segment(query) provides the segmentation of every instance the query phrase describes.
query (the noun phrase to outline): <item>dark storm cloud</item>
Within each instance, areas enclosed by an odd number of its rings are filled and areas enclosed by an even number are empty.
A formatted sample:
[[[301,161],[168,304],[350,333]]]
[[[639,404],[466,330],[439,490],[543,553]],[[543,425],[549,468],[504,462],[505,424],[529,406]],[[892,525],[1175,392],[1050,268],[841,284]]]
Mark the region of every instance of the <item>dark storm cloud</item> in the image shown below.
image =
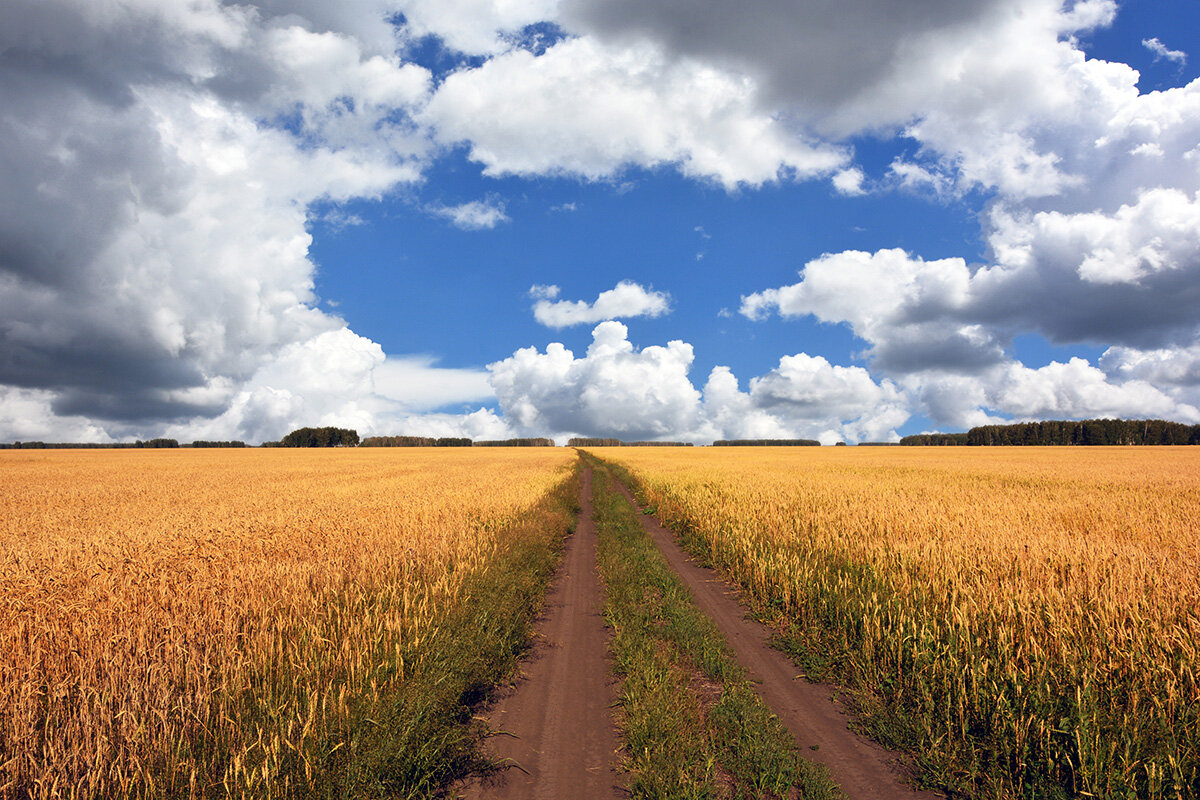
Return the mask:
[[[988,336],[963,333],[962,323],[904,326],[892,329],[888,338],[876,344],[871,351],[871,367],[885,374],[903,374],[926,370],[934,370],[966,375],[978,375],[1005,361],[1007,357],[1002,343]]]
[[[1070,264],[1041,264],[1039,269],[1022,271],[998,280],[976,280],[975,296],[968,312],[975,321],[1016,331],[1033,329],[1057,344],[1084,343],[1120,345],[1141,348],[1154,348],[1188,344],[1194,341],[1200,317],[1200,253],[1173,269],[1144,277],[1134,283],[1096,284],[1081,280]]]
[[[1008,0],[802,0],[758,0],[733,4],[719,0],[664,0],[650,3],[639,0],[565,0],[562,13],[567,24],[609,38],[645,37],[661,43],[679,55],[724,63],[757,76],[774,99],[822,112],[848,102],[903,68],[903,46],[927,34],[954,35],[956,29],[984,26],[993,15],[1012,5]]]

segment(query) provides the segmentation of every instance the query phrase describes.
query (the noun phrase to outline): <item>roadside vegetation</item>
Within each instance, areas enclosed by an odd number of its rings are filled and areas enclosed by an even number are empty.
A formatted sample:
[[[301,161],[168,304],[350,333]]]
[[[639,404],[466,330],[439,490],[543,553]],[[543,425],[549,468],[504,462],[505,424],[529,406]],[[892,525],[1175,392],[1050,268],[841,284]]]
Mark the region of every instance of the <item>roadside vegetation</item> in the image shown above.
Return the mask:
[[[601,451],[630,482],[640,498],[694,554],[736,580],[810,677],[837,680],[857,699],[863,727],[886,744],[913,751],[928,783],[957,795],[994,798],[1195,798],[1200,795],[1200,470],[1200,454],[1189,448],[970,448],[826,448],[803,451]]]
[[[578,507],[577,469],[571,452],[542,447],[447,454],[232,450],[161,453],[4,453],[5,490],[0,499],[0,798],[434,798],[456,776],[480,766],[478,744],[486,733],[472,718],[472,707],[514,670]]]
[[[763,704],[713,623],[695,607],[685,586],[661,557],[630,504],[615,490],[606,467],[592,459],[600,571],[606,586],[605,616],[613,632],[611,648],[621,684],[619,725],[627,745],[627,766],[632,797],[665,800],[759,798],[836,798],[841,796],[825,771],[800,757],[789,733]]]

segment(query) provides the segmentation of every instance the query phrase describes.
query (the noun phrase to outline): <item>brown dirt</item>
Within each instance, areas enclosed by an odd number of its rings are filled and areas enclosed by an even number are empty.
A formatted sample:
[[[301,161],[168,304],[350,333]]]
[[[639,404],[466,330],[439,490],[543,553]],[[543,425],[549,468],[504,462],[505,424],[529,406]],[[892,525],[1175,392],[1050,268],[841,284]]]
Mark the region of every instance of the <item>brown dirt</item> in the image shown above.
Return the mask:
[[[942,795],[914,789],[904,783],[901,757],[849,729],[850,719],[831,686],[807,682],[789,657],[769,646],[769,630],[747,617],[748,611],[740,602],[736,590],[712,570],[699,565],[679,547],[673,534],[652,517],[642,516],[642,522],[667,560],[689,588],[701,610],[710,616],[727,638],[740,663],[746,668],[765,702],[791,732],[805,756],[828,767],[830,773],[850,800],[893,800],[899,798],[933,800]],[[621,492],[637,506],[627,486],[616,483]]]
[[[617,699],[607,651],[608,633],[601,615],[602,597],[597,565],[590,468],[585,468],[581,482],[580,511],[577,529],[568,540],[559,572],[548,594],[546,607],[536,627],[535,643],[530,656],[522,665],[522,676],[510,693],[500,698],[484,715],[493,730],[501,732],[487,741],[488,754],[513,766],[485,778],[475,777],[461,785],[451,796],[473,799],[561,800],[565,798],[628,798],[615,767],[619,745],[611,710]]]

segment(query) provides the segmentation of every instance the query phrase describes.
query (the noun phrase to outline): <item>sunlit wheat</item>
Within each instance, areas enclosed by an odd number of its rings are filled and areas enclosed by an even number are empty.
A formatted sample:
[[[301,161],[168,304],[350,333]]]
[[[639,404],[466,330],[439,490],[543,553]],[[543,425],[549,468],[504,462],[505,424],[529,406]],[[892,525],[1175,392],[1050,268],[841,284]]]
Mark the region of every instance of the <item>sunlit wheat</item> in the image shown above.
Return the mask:
[[[1200,779],[1200,449],[1162,448],[889,448],[601,449],[594,452],[629,468],[643,484],[647,503],[759,598],[801,626],[825,630],[847,656],[843,671],[920,720],[922,753],[939,751],[961,774],[954,778],[988,796],[1046,795],[1050,785],[1084,797],[1196,797]]]
[[[538,448],[473,450],[9,451],[0,457],[0,797],[283,796],[339,759],[337,749],[359,747],[350,722],[416,667],[440,632],[433,623],[458,601],[461,586],[512,536],[547,535],[517,525],[549,491],[566,480],[571,451]]]

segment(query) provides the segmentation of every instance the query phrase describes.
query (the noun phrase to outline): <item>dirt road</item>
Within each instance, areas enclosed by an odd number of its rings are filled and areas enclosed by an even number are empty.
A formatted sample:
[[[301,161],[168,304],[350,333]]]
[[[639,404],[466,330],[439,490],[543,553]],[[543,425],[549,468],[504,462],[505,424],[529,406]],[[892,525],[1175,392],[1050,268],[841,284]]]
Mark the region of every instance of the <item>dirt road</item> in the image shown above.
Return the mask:
[[[581,482],[580,515],[577,529],[568,540],[559,573],[547,597],[546,611],[537,625],[532,656],[522,664],[522,677],[511,694],[501,698],[485,715],[493,728],[505,732],[490,739],[486,748],[491,755],[516,765],[484,781],[477,778],[457,789],[459,798],[558,800],[565,798],[628,798],[615,767],[619,745],[611,710],[616,697],[607,650],[607,633],[601,613],[602,597],[597,565],[590,468],[585,468]]]
[[[905,785],[900,779],[896,755],[850,730],[848,726],[849,719],[829,687],[811,683],[797,675],[798,669],[789,657],[767,645],[769,634],[763,626],[749,619],[734,590],[716,572],[696,564],[676,543],[674,535],[650,516],[642,516],[643,523],[670,564],[688,586],[700,608],[712,618],[727,638],[738,659],[756,683],[765,702],[791,732],[807,757],[825,765],[850,800],[934,800],[942,795],[917,791]],[[635,502],[628,488],[618,482],[617,486],[631,502]]]

